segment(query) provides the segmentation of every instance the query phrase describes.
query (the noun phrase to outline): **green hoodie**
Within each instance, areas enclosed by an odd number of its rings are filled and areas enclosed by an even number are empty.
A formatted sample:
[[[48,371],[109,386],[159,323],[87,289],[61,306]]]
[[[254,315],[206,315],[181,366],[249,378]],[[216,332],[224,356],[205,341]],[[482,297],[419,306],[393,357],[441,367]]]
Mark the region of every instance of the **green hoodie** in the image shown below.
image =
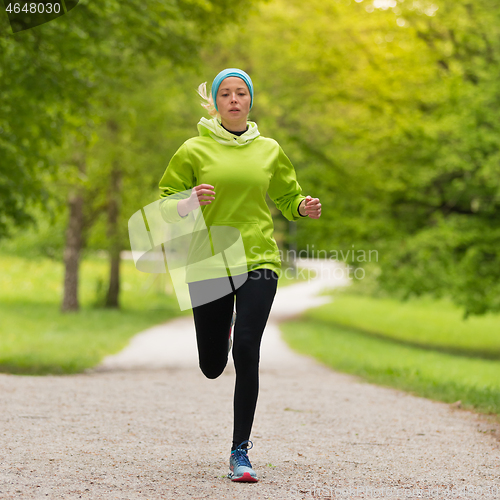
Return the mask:
[[[161,213],[164,220],[174,222],[182,220],[177,211],[177,201],[173,195],[187,191],[200,184],[214,185],[215,197],[211,204],[201,206],[202,218],[199,229],[205,225],[209,230],[217,226],[236,228],[241,235],[244,247],[245,260],[231,267],[229,274],[233,275],[260,268],[267,268],[279,273],[281,266],[280,253],[273,235],[273,221],[266,200],[266,192],[284,216],[291,221],[299,219],[298,206],[304,198],[292,164],[276,141],[261,136],[255,123],[248,121],[248,130],[240,136],[232,134],[223,128],[216,118],[209,120],[202,118],[198,124],[199,136],[187,140],[173,156],[160,182],[161,198],[169,197],[170,201],[161,203]],[[186,281],[198,281],[202,275],[198,273],[196,277]],[[206,274],[205,278],[214,275]]]

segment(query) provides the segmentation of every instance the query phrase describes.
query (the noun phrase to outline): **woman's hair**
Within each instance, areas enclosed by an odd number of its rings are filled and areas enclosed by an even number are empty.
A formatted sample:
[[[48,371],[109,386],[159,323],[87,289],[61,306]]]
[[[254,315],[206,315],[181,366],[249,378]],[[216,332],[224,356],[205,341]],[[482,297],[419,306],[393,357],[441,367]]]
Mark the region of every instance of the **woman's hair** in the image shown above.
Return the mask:
[[[200,84],[198,88],[197,92],[202,98],[205,102],[201,102],[201,106],[205,108],[212,117],[217,117],[219,114],[215,107],[212,95],[207,95],[206,86],[207,82],[203,82],[205,83]]]

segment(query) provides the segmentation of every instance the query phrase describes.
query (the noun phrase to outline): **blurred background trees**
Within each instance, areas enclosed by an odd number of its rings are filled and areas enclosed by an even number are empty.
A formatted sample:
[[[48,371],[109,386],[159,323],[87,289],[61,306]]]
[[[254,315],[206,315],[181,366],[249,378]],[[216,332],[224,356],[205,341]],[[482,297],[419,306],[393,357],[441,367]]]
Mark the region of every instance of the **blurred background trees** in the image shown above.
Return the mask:
[[[209,81],[224,67],[240,67],[250,73],[255,85],[255,105],[249,118],[257,122],[262,134],[278,140],[294,164],[304,192],[321,198],[324,209],[320,221],[298,221],[297,248],[318,251],[376,250],[379,287],[403,297],[426,294],[450,297],[468,315],[500,310],[499,214],[498,77],[500,50],[499,6],[491,0],[472,2],[464,0],[359,0],[236,2],[151,2],[145,9],[132,2],[107,1],[98,3],[84,2],[63,18],[17,35],[0,38],[1,99],[0,106],[0,232],[5,250],[44,253],[66,261],[66,291],[62,309],[78,308],[78,260],[82,250],[107,250],[111,269],[102,302],[112,307],[119,306],[119,251],[128,248],[126,221],[135,211],[158,198],[157,184],[173,152],[189,137],[197,134],[196,123],[204,112],[194,91],[200,82]],[[276,225],[291,243],[280,215],[276,214]],[[358,267],[365,264],[351,259],[347,263]],[[38,229],[26,229],[31,221]]]
[[[122,186],[126,172],[132,175],[136,174],[125,166],[126,158],[118,152],[129,144],[133,126],[130,121],[135,112],[124,100],[128,93],[140,92],[145,82],[143,72],[159,66],[173,73],[177,67],[190,68],[198,61],[199,49],[213,37],[214,28],[224,25],[223,17],[233,23],[244,18],[250,7],[249,0],[195,2],[189,1],[155,2],[142,6],[130,1],[107,0],[98,4],[91,2],[80,2],[78,8],[56,21],[1,39],[2,101],[0,124],[0,169],[1,175],[0,237],[7,235],[9,226],[22,227],[35,221],[34,212],[47,207],[52,184],[60,184],[62,171],[67,194],[67,226],[64,256],[66,271],[62,310],[78,310],[78,274],[80,253],[85,244],[86,235],[98,213],[104,210],[108,216],[107,240],[105,248],[109,252],[111,260],[110,282],[105,305],[118,307],[119,248],[126,244],[119,228]],[[96,177],[89,165],[96,162],[89,156],[92,143],[100,140],[101,134],[106,134],[110,148],[105,159],[98,164]],[[90,200],[102,199],[100,207],[91,207]]]

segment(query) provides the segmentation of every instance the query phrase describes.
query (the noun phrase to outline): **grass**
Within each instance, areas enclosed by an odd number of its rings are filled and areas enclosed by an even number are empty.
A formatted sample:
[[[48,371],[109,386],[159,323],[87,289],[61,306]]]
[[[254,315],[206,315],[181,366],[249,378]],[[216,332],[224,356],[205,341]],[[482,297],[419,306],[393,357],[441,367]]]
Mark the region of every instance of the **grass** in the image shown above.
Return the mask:
[[[121,310],[104,309],[98,305],[102,303],[108,268],[107,260],[95,256],[84,259],[81,265],[79,295],[81,310],[74,313],[61,313],[60,307],[64,269],[61,262],[42,257],[28,258],[2,253],[0,257],[0,372],[36,375],[78,373],[95,366],[107,355],[120,351],[133,335],[149,327],[166,321],[181,314],[191,314],[190,310],[181,312],[167,275],[153,275],[137,272],[132,261],[121,261]],[[286,286],[295,281],[284,276],[279,281],[279,286]]]
[[[81,310],[74,313],[60,313],[60,304],[62,291],[63,269],[62,263],[43,258],[29,259],[2,254],[0,262],[0,371],[19,374],[66,374],[80,372],[99,363],[105,355],[117,352],[125,346],[132,335],[150,326],[166,321],[180,313],[175,297],[164,292],[165,281],[160,278],[153,282],[155,276],[139,273],[130,261],[122,262],[122,279],[121,310],[110,310],[95,306],[102,297],[102,283],[106,283],[107,263],[104,259],[90,258],[83,261],[81,268],[81,281],[80,292]]]
[[[337,370],[361,376],[367,381],[411,392],[420,396],[449,403],[461,401],[463,407],[490,414],[500,415],[500,337],[500,316],[491,315],[463,320],[461,311],[445,300],[435,301],[427,298],[413,299],[403,303],[394,299],[372,297],[344,292],[334,294],[334,302],[308,311],[297,321],[281,324],[285,339],[293,349],[311,356]]]
[[[500,359],[500,316],[491,314],[463,319],[461,311],[448,300],[437,300],[425,297],[404,302],[391,298],[376,298],[368,296],[337,292],[334,296],[334,304],[330,307],[319,308],[311,314],[315,321],[354,328],[372,336],[389,339],[406,345],[425,348],[458,355],[483,357],[489,359]]]

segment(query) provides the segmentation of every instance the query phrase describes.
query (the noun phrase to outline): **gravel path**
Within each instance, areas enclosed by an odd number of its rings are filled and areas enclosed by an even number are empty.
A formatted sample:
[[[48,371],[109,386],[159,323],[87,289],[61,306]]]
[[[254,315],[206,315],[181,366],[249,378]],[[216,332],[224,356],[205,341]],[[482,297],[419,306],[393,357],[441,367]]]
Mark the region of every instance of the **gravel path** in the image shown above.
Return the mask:
[[[500,428],[492,419],[390,389],[367,384],[352,376],[337,373],[305,357],[293,353],[280,339],[276,321],[326,300],[314,295],[324,286],[336,286],[339,282],[328,276],[279,290],[264,339],[261,360],[261,386],[253,433],[254,448],[249,455],[260,480],[257,484],[234,484],[226,478],[232,430],[232,397],[235,373],[231,363],[218,380],[207,380],[198,369],[192,319],[182,318],[139,334],[121,354],[107,358],[98,369],[83,375],[58,377],[36,377],[0,375],[0,499],[220,499],[387,498],[500,498]]]

